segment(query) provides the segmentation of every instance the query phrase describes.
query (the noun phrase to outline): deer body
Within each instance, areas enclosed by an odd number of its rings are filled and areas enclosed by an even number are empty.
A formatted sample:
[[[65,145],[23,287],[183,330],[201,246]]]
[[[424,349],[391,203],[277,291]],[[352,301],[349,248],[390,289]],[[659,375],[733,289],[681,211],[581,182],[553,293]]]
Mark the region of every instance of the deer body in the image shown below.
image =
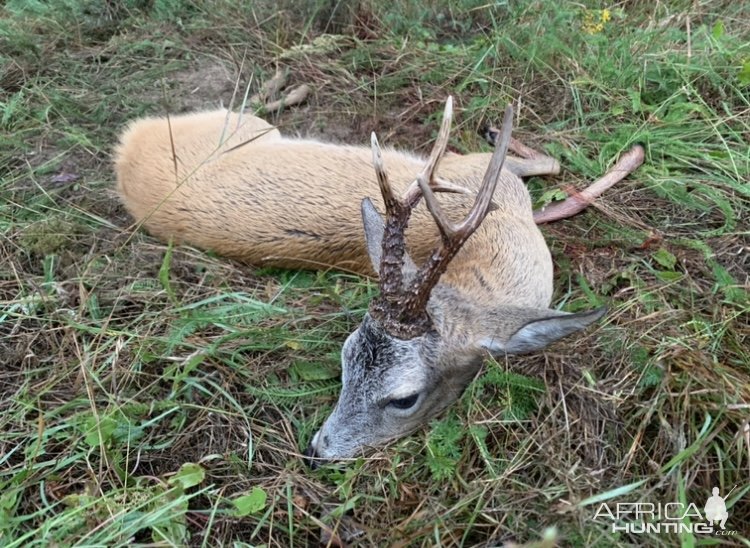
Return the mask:
[[[219,110],[163,119],[141,119],[126,129],[116,153],[117,189],[128,211],[155,236],[190,244],[254,264],[299,268],[336,268],[367,275],[381,272],[388,256],[382,232],[392,225],[362,199],[378,196],[383,188],[373,172],[373,152],[368,148],[281,137],[279,131],[260,118]],[[520,176],[558,172],[559,166],[552,160],[525,160],[508,157],[496,176],[494,192],[490,192],[495,208],[458,248],[423,306],[429,326],[416,337],[396,335],[388,322],[373,310],[346,342],[342,353],[342,394],[336,409],[311,444],[309,455],[328,459],[352,456],[365,446],[376,445],[410,432],[457,398],[476,373],[486,355],[531,351],[592,322],[602,313],[570,315],[550,310],[553,268],[550,253],[532,217],[531,201]],[[444,153],[444,145],[428,178],[447,182],[469,192],[431,194],[452,224],[470,215],[477,193],[488,193],[482,180],[493,155],[480,153],[463,156]],[[415,265],[430,260],[437,242],[448,240],[423,199],[413,210],[405,238],[407,255],[402,261],[403,284],[418,277]],[[378,149],[394,194],[416,196],[414,179],[427,160],[406,152]]]
[[[173,118],[140,120],[125,133],[117,153],[118,190],[129,212],[152,233],[166,241],[170,238],[257,265],[315,269],[336,268],[370,276],[374,274],[365,245],[360,210],[362,198],[379,195],[369,147],[358,147],[281,137],[278,131],[260,118],[245,115],[237,132],[238,115],[221,110]],[[511,171],[504,171],[497,190],[499,209],[487,218],[445,274],[443,280],[481,299],[507,300],[511,291],[514,303],[547,307],[552,294],[552,262],[546,245],[532,218],[531,202],[522,180]],[[476,191],[492,154],[446,155],[440,166],[439,176]],[[424,260],[433,248],[439,232],[423,204],[415,210],[407,237],[408,250],[417,262]],[[426,160],[402,151],[385,150],[384,159],[395,190],[402,193]],[[473,196],[445,194],[439,196],[456,219],[465,215],[473,202]],[[517,160],[513,165],[524,175],[549,169],[544,162]],[[177,156],[177,174],[172,156],[172,138]],[[226,138],[225,146],[218,147],[223,131]],[[242,143],[248,143],[230,152],[224,152]]]

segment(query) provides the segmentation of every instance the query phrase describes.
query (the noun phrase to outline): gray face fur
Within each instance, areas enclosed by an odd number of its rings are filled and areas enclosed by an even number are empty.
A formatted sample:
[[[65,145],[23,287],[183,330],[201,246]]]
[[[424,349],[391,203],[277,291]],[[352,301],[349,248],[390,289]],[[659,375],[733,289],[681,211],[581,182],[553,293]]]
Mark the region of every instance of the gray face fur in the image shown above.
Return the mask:
[[[308,453],[312,456],[327,460],[351,457],[360,453],[364,447],[380,445],[414,431],[458,398],[481,364],[482,354],[466,355],[463,363],[445,363],[440,356],[444,348],[437,333],[431,332],[411,340],[403,340],[390,336],[368,313],[358,329],[349,336],[342,350],[342,390],[337,406],[313,440]]]
[[[357,456],[367,447],[374,447],[409,434],[454,402],[476,375],[484,357],[489,354],[499,356],[536,351],[561,338],[584,328],[601,317],[606,309],[572,314],[544,309],[521,309],[513,307],[500,307],[480,310],[462,301],[452,289],[438,285],[433,292],[430,311],[437,330],[410,340],[402,340],[389,335],[368,313],[360,326],[345,342],[342,354],[342,391],[336,407],[312,441],[306,453],[308,457],[323,460],[332,460]],[[450,310],[450,315],[442,315],[441,310]]]

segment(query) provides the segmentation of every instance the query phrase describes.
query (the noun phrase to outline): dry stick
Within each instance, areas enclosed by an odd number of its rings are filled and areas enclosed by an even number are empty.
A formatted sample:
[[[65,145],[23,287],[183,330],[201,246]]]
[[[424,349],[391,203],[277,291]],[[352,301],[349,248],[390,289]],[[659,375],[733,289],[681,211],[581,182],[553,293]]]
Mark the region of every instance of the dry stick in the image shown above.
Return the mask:
[[[607,190],[638,168],[644,162],[645,152],[641,145],[636,145],[629,151],[621,156],[617,163],[604,175],[579,193],[572,195],[563,201],[555,203],[540,210],[534,211],[534,220],[537,225],[551,222],[570,217],[580,212],[593,202]]]

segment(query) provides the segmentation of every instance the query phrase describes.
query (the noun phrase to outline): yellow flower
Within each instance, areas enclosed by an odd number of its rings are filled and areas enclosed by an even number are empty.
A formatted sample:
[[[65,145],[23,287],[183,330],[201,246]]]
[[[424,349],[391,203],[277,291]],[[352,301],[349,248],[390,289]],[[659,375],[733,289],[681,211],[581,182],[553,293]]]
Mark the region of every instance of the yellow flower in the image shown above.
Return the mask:
[[[586,33],[592,34],[596,34],[603,31],[607,22],[611,20],[611,12],[608,8],[603,10],[586,10],[583,17],[582,28]]]

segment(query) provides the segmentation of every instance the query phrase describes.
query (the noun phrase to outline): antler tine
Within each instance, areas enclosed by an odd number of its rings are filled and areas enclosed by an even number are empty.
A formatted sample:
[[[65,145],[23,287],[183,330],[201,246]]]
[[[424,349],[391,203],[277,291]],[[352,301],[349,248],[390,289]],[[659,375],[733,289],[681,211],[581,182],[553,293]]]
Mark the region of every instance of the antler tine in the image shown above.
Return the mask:
[[[419,315],[426,307],[431,291],[450,262],[466,241],[480,225],[486,216],[492,203],[492,198],[498,183],[510,140],[512,128],[513,110],[509,104],[505,110],[500,141],[497,146],[486,171],[476,200],[470,212],[460,224],[454,225],[444,215],[429,185],[420,180],[419,185],[424,195],[426,204],[436,222],[442,236],[442,245],[438,246],[428,260],[420,269],[414,279],[405,303],[405,308],[413,315]]]
[[[381,301],[374,302],[375,308],[379,309],[387,315],[387,302],[397,298],[402,289],[403,277],[403,268],[405,257],[405,231],[411,210],[396,197],[390,184],[377,138],[374,131],[371,135],[371,145],[374,168],[384,203],[386,216],[383,236],[379,270],[379,282],[381,293]]]
[[[373,164],[381,193],[385,202],[386,210],[388,210],[391,205],[396,202],[396,198],[389,183],[387,174],[378,140],[375,132],[371,132],[371,147],[373,159]]]
[[[418,180],[425,180],[429,183],[434,179],[434,175],[441,160],[447,148],[449,140],[453,114],[453,99],[450,95],[446,101],[441,126],[439,132],[427,163],[417,177]]]
[[[476,230],[488,213],[507,152],[511,136],[513,115],[512,107],[508,105],[505,110],[500,138],[485,174],[474,205],[466,218],[459,225],[455,225],[449,221],[443,212],[437,200],[433,191],[425,181],[418,179],[418,183],[428,208],[436,222],[444,241],[448,241],[465,232],[467,237]]]
[[[410,186],[405,193],[404,198],[404,202],[413,208],[423,193],[420,190],[424,183],[431,186],[435,183],[435,175],[438,166],[446,151],[449,140],[453,114],[453,98],[449,95],[445,105],[441,126],[437,137],[429,158],[423,169],[417,176],[415,181]],[[465,189],[449,183],[443,186],[439,185],[437,190],[450,192],[465,193]]]
[[[497,186],[510,143],[514,115],[512,106],[508,104],[504,112],[500,138],[484,176],[475,204],[468,216],[455,230],[459,232],[468,231],[467,237],[477,229],[484,219],[490,208],[493,196]]]

